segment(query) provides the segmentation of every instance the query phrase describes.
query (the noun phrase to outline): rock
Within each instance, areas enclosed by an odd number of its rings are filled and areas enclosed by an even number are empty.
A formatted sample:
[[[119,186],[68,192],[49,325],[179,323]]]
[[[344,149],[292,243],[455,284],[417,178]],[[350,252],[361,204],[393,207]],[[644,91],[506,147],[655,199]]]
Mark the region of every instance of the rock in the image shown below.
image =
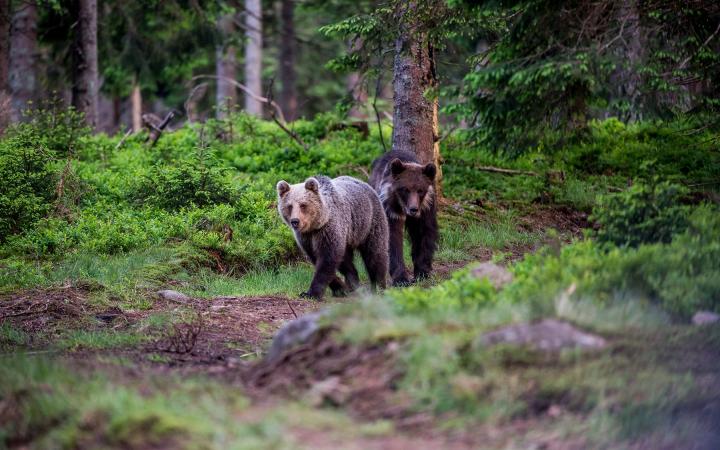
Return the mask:
[[[692,323],[695,325],[703,325],[712,324],[720,321],[720,314],[708,311],[697,311],[692,318]]]
[[[313,384],[306,395],[307,399],[312,406],[319,407],[328,403],[335,406],[339,406],[345,403],[350,394],[350,390],[347,386],[343,386],[339,376],[331,376],[323,380],[317,382]]]
[[[569,348],[592,349],[600,349],[606,347],[606,342],[602,337],[581,331],[568,323],[553,319],[546,319],[536,323],[525,323],[506,326],[484,334],[479,337],[481,345],[491,346],[504,343],[518,345],[528,346],[536,350],[545,351],[557,351]]]
[[[180,292],[173,290],[161,290],[157,292],[157,295],[164,299],[175,302],[180,303],[189,303],[191,300],[191,298],[184,294]]]
[[[472,269],[471,274],[478,278],[487,278],[493,285],[497,289],[499,289],[513,280],[512,274],[505,268],[496,264],[488,262],[485,262]]]
[[[307,342],[319,329],[319,319],[325,314],[321,312],[307,314],[287,323],[280,328],[274,337],[270,348],[266,357],[267,360],[271,361],[277,358],[286,351],[296,346]]]

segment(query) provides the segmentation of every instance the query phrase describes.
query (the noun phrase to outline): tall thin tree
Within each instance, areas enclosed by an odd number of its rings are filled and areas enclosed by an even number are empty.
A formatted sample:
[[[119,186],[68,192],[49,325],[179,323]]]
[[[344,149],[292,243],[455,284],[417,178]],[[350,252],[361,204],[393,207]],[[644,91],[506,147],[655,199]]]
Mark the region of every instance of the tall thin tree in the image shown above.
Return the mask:
[[[399,33],[395,41],[395,50],[393,72],[394,107],[393,120],[392,149],[413,152],[423,164],[435,162],[439,169],[439,153],[436,148],[437,113],[436,92],[438,84],[433,46],[428,37],[427,32],[416,21],[416,2],[398,2],[396,15],[399,25]]]
[[[12,22],[10,34],[10,45],[8,79],[12,105],[11,117],[14,122],[25,120],[22,112],[28,108],[28,103],[34,100],[37,93],[37,66],[38,54],[37,25],[38,17],[37,4],[33,1],[27,1],[19,4],[12,15]]]
[[[11,16],[10,13],[10,0],[0,0],[0,134],[2,134],[10,119],[10,96],[8,84],[10,29]]]
[[[233,83],[236,79],[236,51],[232,41],[235,30],[233,14],[229,13],[222,16],[218,19],[217,25],[219,37],[219,41],[216,47],[216,73],[217,79],[216,102],[216,118],[221,119],[227,117],[228,113],[232,111],[237,102],[236,85]]]
[[[245,94],[245,110],[250,114],[260,117],[263,111],[263,103],[257,99],[262,96],[262,12],[260,0],[245,0],[245,23],[246,33],[245,56],[245,84],[252,95]]]
[[[297,91],[296,86],[297,80],[296,67],[296,40],[294,20],[294,0],[281,0],[280,9],[281,24],[280,49],[280,59],[279,63],[280,71],[280,79],[282,87],[280,99],[280,104],[282,108],[286,119],[291,121],[297,119]]]
[[[75,6],[77,21],[77,27],[74,38],[73,47],[73,75],[72,104],[79,111],[84,113],[86,123],[93,128],[97,125],[97,110],[99,85],[97,47],[97,0],[77,0]]]

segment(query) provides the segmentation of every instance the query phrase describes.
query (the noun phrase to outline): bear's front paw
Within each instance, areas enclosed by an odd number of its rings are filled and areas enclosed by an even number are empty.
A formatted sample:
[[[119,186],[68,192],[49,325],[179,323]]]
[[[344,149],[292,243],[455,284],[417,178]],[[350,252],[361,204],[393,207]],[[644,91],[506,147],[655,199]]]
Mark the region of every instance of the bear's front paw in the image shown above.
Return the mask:
[[[419,271],[414,274],[414,282],[417,283],[427,279],[431,276],[430,275],[429,271]]]
[[[333,289],[332,291],[332,295],[335,297],[346,297],[347,295],[347,293],[345,289]]]
[[[393,287],[403,287],[410,286],[412,283],[410,279],[406,277],[399,277],[395,279],[394,279],[392,285],[393,283]]]
[[[307,291],[299,294],[299,297],[305,299],[312,299],[321,300],[323,296],[310,292],[312,291]]]

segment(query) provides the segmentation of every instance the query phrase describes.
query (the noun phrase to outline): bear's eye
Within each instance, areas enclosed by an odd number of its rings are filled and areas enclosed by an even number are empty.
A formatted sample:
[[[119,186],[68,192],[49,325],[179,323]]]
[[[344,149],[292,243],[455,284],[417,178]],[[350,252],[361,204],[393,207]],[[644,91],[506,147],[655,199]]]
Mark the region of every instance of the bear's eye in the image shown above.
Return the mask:
[[[307,204],[306,203],[302,203],[299,205],[302,211],[306,210],[307,206]]]
[[[288,205],[286,208],[288,212],[291,212],[293,208],[293,206],[292,205]]]

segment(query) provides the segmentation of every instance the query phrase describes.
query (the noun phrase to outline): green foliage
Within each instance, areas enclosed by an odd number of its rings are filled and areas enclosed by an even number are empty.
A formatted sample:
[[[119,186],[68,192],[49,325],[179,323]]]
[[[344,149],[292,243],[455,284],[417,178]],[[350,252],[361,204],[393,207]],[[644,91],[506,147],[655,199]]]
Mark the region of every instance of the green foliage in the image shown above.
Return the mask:
[[[529,255],[512,269],[517,280],[503,291],[503,296],[513,302],[532,304],[539,313],[553,312],[555,306],[554,301],[561,292],[573,284],[577,286],[576,298],[588,297],[600,302],[632,297],[653,301],[670,314],[686,319],[699,309],[719,310],[720,276],[720,219],[717,209],[707,206],[703,206],[695,210],[689,217],[689,226],[684,232],[674,235],[669,245],[660,243],[641,245],[637,248],[608,248],[588,240],[564,247],[558,255],[546,254]]]
[[[228,393],[227,388],[205,379],[182,381],[171,375],[122,380],[96,373],[85,375],[52,359],[18,355],[3,357],[0,367],[0,397],[13,413],[0,423],[0,446],[18,442],[30,442],[39,448],[72,447],[97,447],[100,441],[104,447],[113,448],[176,447],[199,448],[229,447],[241,449],[286,447],[290,445],[283,431],[280,418],[261,418],[259,423],[238,424],[236,417],[244,412],[248,405],[247,400],[237,393]]]
[[[591,217],[600,227],[597,233],[598,242],[607,242],[621,246],[625,245],[635,247],[643,243],[670,242],[674,234],[682,231],[687,227],[690,207],[680,204],[681,196],[687,192],[682,186],[675,185],[667,182],[648,185],[640,183],[635,184],[623,192],[602,196]]]
[[[470,270],[466,269],[455,272],[451,279],[429,289],[417,287],[391,291],[389,295],[394,300],[401,311],[435,313],[439,310],[469,310],[474,308],[483,307],[495,301],[495,290],[491,283],[485,278],[480,279],[472,275]]]
[[[181,208],[194,206],[201,207],[223,203],[233,203],[238,195],[237,190],[224,178],[222,169],[213,161],[207,148],[199,147],[194,155],[187,161],[180,161],[174,164],[160,164],[155,166],[140,184],[135,195],[136,201],[144,204],[148,203],[169,210],[177,210]]]
[[[83,123],[82,116],[72,108],[63,109],[60,101],[56,99],[48,102],[40,108],[28,111],[29,122],[16,124],[8,130],[5,137],[0,143],[0,244],[11,235],[17,234],[31,227],[40,219],[48,216],[54,207],[67,213],[68,203],[72,204],[79,188],[72,169],[71,158],[84,147],[90,131]],[[63,170],[60,159],[68,158]]]
[[[48,214],[51,209],[54,196],[53,188],[56,180],[57,168],[52,162],[53,155],[32,128],[26,126],[22,126],[0,143],[0,242],[5,241],[9,235],[20,233]]]
[[[679,4],[646,4],[628,5],[616,2],[570,2],[560,9],[552,2],[532,0],[506,2],[480,2],[480,14],[498,17],[497,31],[479,43],[487,49],[473,58],[474,65],[465,78],[461,92],[464,98],[461,105],[448,106],[448,112],[459,112],[476,123],[475,136],[495,150],[512,155],[524,154],[542,140],[561,145],[585,135],[588,118],[614,116],[627,120],[667,118],[691,108],[703,123],[718,124],[713,112],[717,107],[716,81],[719,77],[717,44],[708,45],[713,39],[718,11],[707,2],[689,9]],[[707,87],[691,93],[681,79],[703,80]],[[643,18],[627,25],[628,17]],[[463,2],[473,6],[478,2]]]

